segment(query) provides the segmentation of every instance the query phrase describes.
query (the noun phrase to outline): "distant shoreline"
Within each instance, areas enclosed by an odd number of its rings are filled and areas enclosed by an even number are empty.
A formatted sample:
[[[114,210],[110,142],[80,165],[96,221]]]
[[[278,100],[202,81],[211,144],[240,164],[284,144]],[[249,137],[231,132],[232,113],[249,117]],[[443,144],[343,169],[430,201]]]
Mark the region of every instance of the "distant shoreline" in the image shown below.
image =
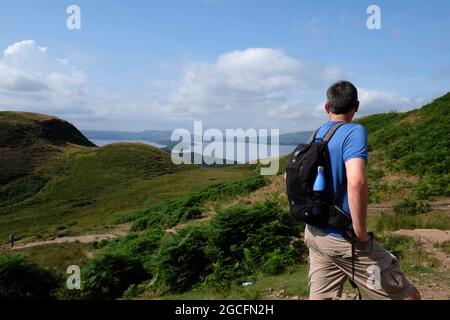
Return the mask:
[[[145,140],[121,139],[91,139],[89,140],[98,146],[102,147],[110,144],[123,142],[138,143],[142,143],[156,147],[162,149],[167,147],[167,145],[163,145]],[[281,157],[289,154],[295,149],[296,145],[280,144],[279,147],[279,156]],[[248,156],[248,152],[246,152],[246,162],[251,161],[258,160],[260,159],[250,159]],[[246,144],[246,151],[248,151],[248,142],[244,144]],[[205,147],[209,142],[204,142]],[[186,152],[190,152],[192,150],[186,150]],[[230,160],[237,160],[235,159],[227,159]],[[268,143],[267,146],[271,146]]]

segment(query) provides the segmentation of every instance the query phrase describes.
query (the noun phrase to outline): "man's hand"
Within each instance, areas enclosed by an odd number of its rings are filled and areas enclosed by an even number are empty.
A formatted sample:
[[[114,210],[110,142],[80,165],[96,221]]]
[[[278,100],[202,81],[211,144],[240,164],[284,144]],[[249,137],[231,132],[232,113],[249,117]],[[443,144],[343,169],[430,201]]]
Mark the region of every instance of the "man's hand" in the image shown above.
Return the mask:
[[[370,240],[371,240],[371,238],[370,236],[366,231],[365,235],[360,235],[358,238],[356,235],[353,231],[348,231],[347,233],[350,238],[352,238],[357,239],[355,240],[361,243],[364,243]]]
[[[352,218],[353,231],[358,241],[363,242],[369,241],[370,237],[366,229],[367,203],[367,198],[368,190],[366,172],[366,164],[365,159],[358,158],[354,158],[349,160],[345,163],[346,167],[349,207]]]
[[[370,240],[371,239],[370,235],[366,232],[363,232],[365,233],[358,235],[360,236],[356,236],[356,240],[359,242],[364,243]]]

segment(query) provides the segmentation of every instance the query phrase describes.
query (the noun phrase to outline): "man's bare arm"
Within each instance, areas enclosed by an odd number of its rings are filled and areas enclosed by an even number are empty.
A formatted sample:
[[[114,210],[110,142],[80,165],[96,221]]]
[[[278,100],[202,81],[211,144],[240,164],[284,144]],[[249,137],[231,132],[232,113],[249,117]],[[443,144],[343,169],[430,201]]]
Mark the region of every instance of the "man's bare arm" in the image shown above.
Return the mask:
[[[367,206],[368,188],[366,173],[366,163],[364,159],[358,158],[354,158],[349,160],[345,163],[346,167],[349,207],[352,218],[353,229],[358,240],[363,242],[370,240],[366,227]]]

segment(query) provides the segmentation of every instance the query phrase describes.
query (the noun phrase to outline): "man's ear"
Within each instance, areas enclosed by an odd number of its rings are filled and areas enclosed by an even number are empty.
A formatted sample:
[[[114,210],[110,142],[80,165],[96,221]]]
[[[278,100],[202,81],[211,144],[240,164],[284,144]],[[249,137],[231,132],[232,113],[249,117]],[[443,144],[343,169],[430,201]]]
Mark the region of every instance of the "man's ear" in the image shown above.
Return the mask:
[[[326,103],[324,107],[325,110],[328,115],[330,112],[328,104]]]
[[[355,113],[358,112],[360,103],[358,100],[355,108]]]

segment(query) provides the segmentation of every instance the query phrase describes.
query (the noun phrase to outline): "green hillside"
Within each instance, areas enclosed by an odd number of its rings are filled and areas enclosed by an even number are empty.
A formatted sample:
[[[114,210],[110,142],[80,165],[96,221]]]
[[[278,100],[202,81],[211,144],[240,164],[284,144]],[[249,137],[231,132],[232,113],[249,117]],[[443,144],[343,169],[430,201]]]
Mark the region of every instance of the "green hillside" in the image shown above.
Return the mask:
[[[1,153],[2,183],[0,187],[0,243],[6,242],[9,233],[15,233],[18,238],[30,237],[45,238],[91,232],[99,232],[107,228],[111,222],[133,210],[153,205],[162,200],[219,182],[236,181],[253,175],[252,171],[246,168],[229,168],[210,170],[195,166],[177,166],[172,163],[169,154],[157,148],[142,143],[117,143],[98,148],[89,141],[74,127],[65,121],[49,116],[37,114],[12,112],[2,112],[0,120],[1,142],[0,149]]]
[[[438,196],[450,196],[450,178],[449,174],[450,162],[449,152],[450,140],[450,92],[422,108],[403,113],[394,112],[369,116],[356,120],[367,129],[369,137],[369,177],[372,187],[372,200],[377,200],[382,193],[388,198],[398,198],[399,196],[414,197],[420,200],[426,200]],[[404,192],[396,192],[402,187]]]
[[[41,114],[16,112],[0,112],[0,150],[2,151],[0,155],[0,185],[4,184],[14,179],[28,175],[40,165],[45,166],[47,162],[56,160],[61,152],[65,149],[76,147],[90,147],[94,146],[91,142],[82,135],[74,126],[67,122],[54,117]]]
[[[450,93],[435,100],[431,103],[419,109],[403,113],[388,113],[369,116],[356,121],[365,126],[369,133],[369,142],[370,150],[379,153],[379,159],[384,161],[392,170],[403,170],[408,173],[417,175],[432,174],[448,174],[450,166],[450,157],[448,157],[450,145]]]

